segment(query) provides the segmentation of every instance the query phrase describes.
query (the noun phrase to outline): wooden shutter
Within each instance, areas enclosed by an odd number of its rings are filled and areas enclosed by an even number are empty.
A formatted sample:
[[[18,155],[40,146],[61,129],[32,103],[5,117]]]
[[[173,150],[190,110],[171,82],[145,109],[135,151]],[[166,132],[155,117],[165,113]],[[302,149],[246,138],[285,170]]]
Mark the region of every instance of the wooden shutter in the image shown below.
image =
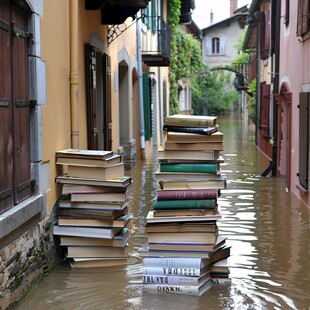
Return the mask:
[[[298,0],[298,7],[297,12],[298,10],[297,17],[297,36],[303,36],[309,29],[309,0]]]
[[[30,112],[28,80],[28,76],[29,72],[28,67],[28,40],[27,25],[28,17],[26,12],[13,5],[11,6],[12,12],[12,60],[12,79],[13,83],[12,88],[13,124],[14,148],[13,152],[14,170],[14,203],[16,204],[31,196],[32,192],[31,172],[30,161]]]
[[[307,190],[308,190],[308,169],[309,163],[308,165],[309,157],[309,105],[310,93],[300,93],[299,98],[299,181],[301,186]]]
[[[270,98],[270,85],[265,83],[262,83],[261,86],[261,90],[262,98],[260,116],[261,114],[260,125],[260,129],[262,130],[262,134],[263,138],[268,139],[269,135],[269,118]]]
[[[13,121],[12,117],[13,111],[11,93],[12,95],[11,70],[11,43],[10,39],[11,33],[10,10],[9,1],[4,1],[0,10],[0,90],[0,213],[2,213],[13,206]]]
[[[104,133],[104,149],[107,150],[112,150],[112,127],[111,104],[111,57],[107,54],[103,53],[103,84],[104,116],[103,115],[104,121],[103,127]]]
[[[87,113],[87,123],[88,149],[93,150],[98,150],[98,138],[97,115],[97,101],[96,68],[96,48],[88,44],[85,44],[85,64],[86,86]]]

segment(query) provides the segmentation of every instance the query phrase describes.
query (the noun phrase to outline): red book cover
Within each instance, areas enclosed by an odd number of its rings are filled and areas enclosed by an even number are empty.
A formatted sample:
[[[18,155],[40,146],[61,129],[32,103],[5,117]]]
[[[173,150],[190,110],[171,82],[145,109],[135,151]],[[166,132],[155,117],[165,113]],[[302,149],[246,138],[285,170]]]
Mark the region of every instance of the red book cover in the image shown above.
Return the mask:
[[[190,189],[188,190],[158,190],[157,193],[157,200],[176,200],[197,199],[213,199],[218,198],[220,194],[218,189],[204,189],[206,190],[200,189]]]

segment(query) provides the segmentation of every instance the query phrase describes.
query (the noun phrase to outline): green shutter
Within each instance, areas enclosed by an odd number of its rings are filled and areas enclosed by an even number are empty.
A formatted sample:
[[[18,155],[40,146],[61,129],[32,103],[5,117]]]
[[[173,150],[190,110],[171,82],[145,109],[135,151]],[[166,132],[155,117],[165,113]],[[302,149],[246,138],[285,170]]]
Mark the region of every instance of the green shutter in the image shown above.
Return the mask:
[[[150,125],[151,121],[150,116],[150,99],[149,92],[148,75],[145,73],[143,73],[143,95],[144,113],[145,141],[151,140],[150,139],[151,134]]]
[[[152,23],[151,25],[152,29],[151,27],[153,33],[157,32],[156,31],[156,1],[154,0],[152,0],[151,6],[152,4],[151,10],[152,14],[151,12]]]

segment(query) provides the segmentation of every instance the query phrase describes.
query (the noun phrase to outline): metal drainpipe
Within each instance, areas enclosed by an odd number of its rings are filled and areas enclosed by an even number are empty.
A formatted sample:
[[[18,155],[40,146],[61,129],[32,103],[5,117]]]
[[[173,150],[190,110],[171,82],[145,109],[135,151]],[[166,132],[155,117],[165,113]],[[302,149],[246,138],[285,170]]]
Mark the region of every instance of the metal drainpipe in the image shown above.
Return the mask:
[[[276,1],[274,7],[276,11],[275,18],[276,18],[275,25],[275,69],[274,86],[274,90],[273,95],[278,93],[279,91],[279,78],[280,44],[280,37],[281,7],[281,1]],[[273,107],[274,111],[273,115],[274,115],[273,123],[274,129],[274,134],[273,157],[273,163],[272,176],[277,176],[277,159],[278,143],[277,139],[278,131],[278,114],[277,105],[275,101],[276,100],[273,100],[274,103]]]
[[[141,35],[141,29],[140,25],[141,21],[140,15],[141,13],[136,17],[138,17],[136,30],[137,32],[137,57],[138,89],[139,110],[140,132],[140,141],[141,155],[143,160],[145,157],[145,137],[144,132],[145,134],[144,121],[144,112],[143,95],[142,64],[142,56]]]
[[[78,64],[78,6],[79,0],[70,0],[69,4],[70,12],[70,74],[70,105],[71,127],[71,147],[79,149],[80,144],[79,141],[79,117],[78,94],[78,80],[79,82]]]

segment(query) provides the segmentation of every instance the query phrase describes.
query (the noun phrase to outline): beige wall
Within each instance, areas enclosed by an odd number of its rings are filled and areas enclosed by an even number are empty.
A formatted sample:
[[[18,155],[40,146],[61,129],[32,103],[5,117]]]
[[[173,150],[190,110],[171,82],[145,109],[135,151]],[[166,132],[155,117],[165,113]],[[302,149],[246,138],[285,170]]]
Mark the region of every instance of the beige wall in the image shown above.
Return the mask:
[[[55,166],[55,154],[57,150],[74,147],[71,143],[71,100],[75,100],[77,105],[78,135],[77,140],[79,149],[87,148],[87,132],[84,53],[84,44],[89,42],[90,33],[95,32],[100,36],[104,44],[104,51],[111,56],[112,120],[112,150],[117,152],[120,144],[119,133],[119,116],[122,112],[119,107],[123,104],[127,106],[129,113],[125,114],[129,121],[129,133],[131,140],[133,136],[133,98],[137,99],[137,95],[133,95],[133,87],[132,74],[136,67],[136,25],[130,27],[108,46],[107,41],[107,25],[101,25],[101,16],[100,11],[85,11],[81,1],[78,1],[78,39],[75,51],[78,63],[76,68],[71,68],[70,63],[72,53],[70,45],[70,31],[70,5],[71,1],[54,0],[44,2],[44,9],[41,21],[41,50],[42,58],[46,64],[47,102],[43,109],[42,126],[42,136],[43,164],[48,166],[50,174],[50,189],[47,195],[48,212],[50,210],[60,193],[60,189],[55,182],[55,178],[60,172],[60,168]],[[125,61],[128,66],[128,74],[127,78],[128,86],[128,97],[124,99],[126,102],[119,103],[119,87],[118,82],[120,61]],[[75,93],[76,98],[71,98],[70,72],[78,79]],[[57,11],[57,18],[54,17]]]

